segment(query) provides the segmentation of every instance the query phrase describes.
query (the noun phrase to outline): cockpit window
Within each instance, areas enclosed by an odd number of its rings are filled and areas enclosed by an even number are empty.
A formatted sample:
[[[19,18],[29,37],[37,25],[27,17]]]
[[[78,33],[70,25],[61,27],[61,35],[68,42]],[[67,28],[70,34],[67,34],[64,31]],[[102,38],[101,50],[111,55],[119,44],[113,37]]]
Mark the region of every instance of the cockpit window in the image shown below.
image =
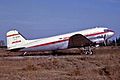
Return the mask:
[[[109,29],[105,29],[104,32],[113,32],[113,31]]]

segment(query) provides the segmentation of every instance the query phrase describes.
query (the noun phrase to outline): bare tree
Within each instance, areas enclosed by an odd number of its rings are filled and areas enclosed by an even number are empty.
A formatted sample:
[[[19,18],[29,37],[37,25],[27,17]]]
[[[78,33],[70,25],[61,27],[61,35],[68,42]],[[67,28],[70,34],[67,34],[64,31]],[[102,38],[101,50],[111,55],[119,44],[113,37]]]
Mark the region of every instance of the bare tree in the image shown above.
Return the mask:
[[[0,40],[0,46],[4,46],[5,45],[4,40]]]

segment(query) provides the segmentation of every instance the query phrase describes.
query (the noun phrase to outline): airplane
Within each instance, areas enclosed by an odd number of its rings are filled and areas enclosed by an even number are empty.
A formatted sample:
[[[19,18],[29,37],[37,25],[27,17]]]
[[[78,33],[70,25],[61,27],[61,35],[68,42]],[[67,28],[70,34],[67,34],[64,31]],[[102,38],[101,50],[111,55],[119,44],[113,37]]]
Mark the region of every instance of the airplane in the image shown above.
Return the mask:
[[[42,38],[38,39],[28,40],[21,34],[16,30],[11,30],[6,33],[7,41],[7,50],[14,51],[26,51],[24,52],[31,51],[45,51],[52,50],[52,51],[64,49],[71,48],[82,47],[86,47],[86,46],[90,47],[91,46],[95,43],[95,45],[101,43],[101,42],[105,42],[105,40],[107,40],[112,37],[115,33],[113,30],[103,27],[97,27],[95,28],[87,29],[75,32],[65,34],[51,37],[46,38]],[[89,48],[87,51],[89,51],[92,55],[92,52]]]

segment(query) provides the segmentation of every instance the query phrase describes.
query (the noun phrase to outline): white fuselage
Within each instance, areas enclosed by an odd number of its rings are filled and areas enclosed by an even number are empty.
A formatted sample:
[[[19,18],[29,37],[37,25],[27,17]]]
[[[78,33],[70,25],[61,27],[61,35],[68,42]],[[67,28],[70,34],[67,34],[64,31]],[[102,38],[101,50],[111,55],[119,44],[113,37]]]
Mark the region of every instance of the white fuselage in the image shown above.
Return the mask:
[[[53,50],[64,49],[68,48],[69,38],[74,35],[77,34],[81,34],[92,41],[93,42],[99,43],[104,41],[104,35],[106,40],[107,39],[113,36],[114,34],[114,32],[113,31],[108,29],[109,28],[91,28],[93,29],[88,29],[76,32],[65,34],[51,37],[38,39],[32,40],[25,40],[27,41],[23,44],[20,45],[25,48],[20,50],[23,51],[32,51],[47,50]]]

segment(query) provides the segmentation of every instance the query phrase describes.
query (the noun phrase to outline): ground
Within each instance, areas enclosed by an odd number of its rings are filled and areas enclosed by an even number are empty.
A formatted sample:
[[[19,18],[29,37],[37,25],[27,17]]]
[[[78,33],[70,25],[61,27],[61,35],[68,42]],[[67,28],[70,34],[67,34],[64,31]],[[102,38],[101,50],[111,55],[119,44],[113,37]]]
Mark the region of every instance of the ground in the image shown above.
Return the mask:
[[[71,49],[66,52],[63,51],[62,53],[69,53],[67,52],[74,53],[71,55],[64,55],[54,56],[48,55],[44,56],[42,55],[39,57],[26,57],[28,56],[22,57],[12,57],[19,54],[21,54],[21,52],[9,52],[4,49],[1,48],[0,51],[0,80],[120,80],[120,48],[118,47],[100,47],[102,48],[98,48],[94,49],[94,53],[93,55],[89,55],[81,54],[79,49]],[[36,53],[43,53],[41,52],[33,52]],[[6,56],[12,56],[10,57],[4,57]],[[75,55],[72,55],[74,54],[75,52]],[[76,54],[77,53],[79,54]]]

